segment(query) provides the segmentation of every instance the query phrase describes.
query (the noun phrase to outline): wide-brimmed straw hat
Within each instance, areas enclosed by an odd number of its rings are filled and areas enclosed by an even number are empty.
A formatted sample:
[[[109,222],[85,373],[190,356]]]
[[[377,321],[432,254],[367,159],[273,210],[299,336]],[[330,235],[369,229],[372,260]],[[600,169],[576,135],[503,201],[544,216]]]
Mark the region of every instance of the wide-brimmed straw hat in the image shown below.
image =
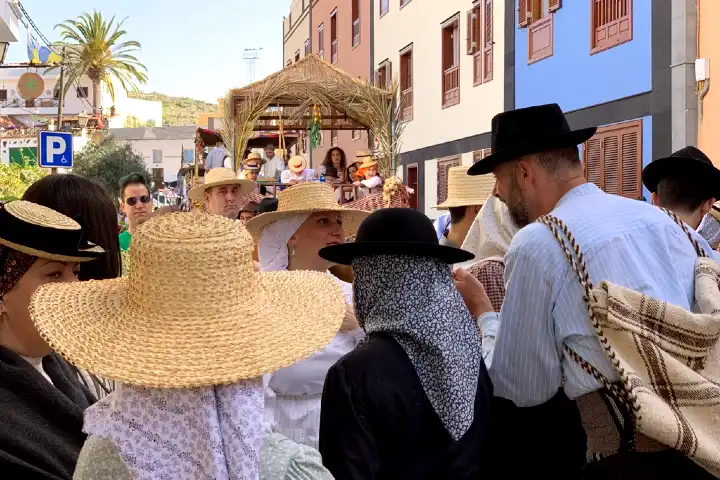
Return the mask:
[[[303,171],[307,168],[307,161],[303,156],[299,155],[294,155],[296,156],[291,157],[288,163],[288,169],[295,173],[299,173]]]
[[[254,272],[252,258],[253,240],[239,222],[221,216],[201,213],[173,213],[151,219],[140,226],[134,234],[130,258],[131,267],[129,277],[111,280],[48,284],[40,287],[31,299],[30,314],[39,332],[52,348],[73,364],[92,373],[128,384],[158,388],[186,388],[228,384],[263,375],[294,363],[327,345],[340,327],[346,308],[340,287],[327,273],[306,271]]]
[[[276,211],[261,214],[248,221],[246,227],[258,243],[263,229],[270,224],[276,221],[293,215],[320,212],[337,212],[342,214],[343,228],[346,237],[350,237],[355,234],[362,220],[366,218],[369,212],[341,207],[336,200],[334,191],[331,186],[321,182],[308,182],[292,186],[278,193],[278,207]]]
[[[492,120],[491,145],[491,153],[473,165],[467,172],[471,175],[482,175],[490,173],[500,164],[527,155],[558,149],[576,147],[589,139],[596,133],[597,128],[593,127],[576,130],[571,129],[563,112],[558,104],[547,104],[508,111],[497,114]]]
[[[651,192],[657,192],[658,183],[664,178],[670,178],[681,176],[695,178],[698,191],[707,193],[708,197],[720,198],[720,171],[702,151],[692,146],[687,146],[673,153],[667,157],[657,159],[649,163],[642,171],[642,180],[645,186]]]
[[[242,179],[238,178],[236,172],[229,168],[219,167],[213,169],[206,173],[205,178],[205,183],[196,186],[189,191],[189,198],[193,201],[199,202],[204,200],[204,194],[206,190],[214,186],[229,185],[240,185],[242,188],[241,194],[244,195],[251,192],[255,189],[256,184],[250,180]]]
[[[372,151],[368,150],[357,150],[355,160],[356,162],[360,161],[364,161],[363,162],[367,159],[372,160],[373,156]]]
[[[434,207],[441,210],[456,207],[478,205],[483,205],[492,193],[495,181],[493,176],[489,175],[475,176],[468,175],[469,166],[459,166],[448,169],[447,186],[447,199],[442,203]]]
[[[365,157],[362,164],[357,168],[361,169],[365,169],[370,167],[377,166],[377,161],[375,160],[371,157]]]
[[[259,172],[262,166],[262,163],[260,159],[255,159],[247,158],[243,163],[243,170],[245,170],[253,172]]]
[[[92,243],[87,240],[87,228],[83,227],[81,218],[72,219],[52,209],[27,201],[18,200],[5,203],[0,209],[0,244],[23,253],[40,258],[62,262],[85,262],[93,260],[105,253],[103,248]]]
[[[464,250],[448,246],[440,245],[432,222],[427,216],[413,209],[403,208],[387,208],[374,211],[361,225],[354,242],[325,247],[319,250],[319,256],[333,263],[345,265],[351,265],[353,260],[360,257],[388,254],[393,255],[410,255],[437,259],[448,264],[460,263],[474,258],[473,254]]]

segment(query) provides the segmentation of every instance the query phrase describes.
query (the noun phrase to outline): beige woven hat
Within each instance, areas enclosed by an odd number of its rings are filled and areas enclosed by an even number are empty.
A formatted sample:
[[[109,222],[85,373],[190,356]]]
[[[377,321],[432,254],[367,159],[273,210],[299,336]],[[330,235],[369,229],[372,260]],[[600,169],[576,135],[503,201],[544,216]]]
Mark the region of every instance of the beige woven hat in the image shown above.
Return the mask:
[[[449,169],[447,183],[448,194],[447,199],[443,203],[436,206],[435,208],[442,210],[454,207],[477,205],[483,205],[492,193],[495,181],[493,175],[486,175],[472,176],[468,175],[469,166],[457,166]]]
[[[303,156],[299,155],[294,155],[296,156],[291,157],[288,163],[288,169],[295,173],[299,173],[307,168],[307,161]]]
[[[250,152],[245,160],[247,161],[250,160],[262,160],[262,156],[259,154],[255,152]]]
[[[242,188],[242,196],[255,190],[256,184],[249,180],[239,178],[235,171],[229,168],[221,167],[213,169],[206,173],[205,178],[205,183],[196,186],[189,191],[189,199],[196,202],[203,202],[205,191],[211,187],[223,185],[240,185]]]
[[[369,150],[358,150],[356,153],[356,162],[361,161],[372,160],[373,156],[372,152]]]
[[[39,332],[51,347],[76,366],[110,379],[134,385],[159,388],[185,388],[227,384],[260,376],[291,364],[326,346],[338,331],[346,310],[341,288],[327,273],[304,271],[255,273],[252,260],[253,241],[241,223],[217,215],[178,212],[153,218],[139,226],[133,237],[129,277],[111,280],[48,284],[38,289],[31,300],[30,314]]]
[[[344,208],[337,203],[334,191],[331,186],[321,182],[307,182],[292,186],[278,193],[278,207],[276,211],[261,214],[248,221],[246,227],[258,243],[263,229],[270,224],[280,219],[297,214],[320,212],[341,212],[343,216],[343,228],[346,237],[351,237],[356,233],[360,224],[370,212]]]

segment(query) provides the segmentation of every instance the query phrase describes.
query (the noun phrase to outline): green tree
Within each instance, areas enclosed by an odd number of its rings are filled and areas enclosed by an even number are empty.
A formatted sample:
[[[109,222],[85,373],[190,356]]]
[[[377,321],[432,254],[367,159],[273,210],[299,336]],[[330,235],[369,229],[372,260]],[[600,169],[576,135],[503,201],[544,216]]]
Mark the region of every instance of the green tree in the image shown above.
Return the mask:
[[[91,80],[93,85],[92,105],[96,113],[100,107],[101,91],[100,92],[101,81],[105,84],[111,99],[115,101],[114,79],[128,93],[137,91],[137,85],[147,83],[147,68],[135,57],[135,53],[140,50],[142,44],[133,40],[123,40],[127,32],[121,28],[125,21],[116,21],[114,15],[108,22],[98,10],[91,13],[84,13],[77,20],[69,19],[55,26],[60,32],[61,41],[55,45],[59,51],[64,51],[63,63],[68,69],[65,85],[66,92],[86,74]]]
[[[136,117],[131,115],[128,115],[125,119],[124,123],[124,127],[127,128],[135,128],[141,126],[140,120]]]
[[[146,121],[144,126],[146,127],[150,127],[151,128],[156,126],[155,120],[151,119]]]
[[[36,163],[26,159],[25,165],[11,164],[8,165],[0,164],[0,201],[9,201],[21,198],[27,188],[46,174],[43,170],[38,167]]]
[[[144,176],[149,185],[151,179],[144,160],[140,154],[134,151],[130,143],[120,144],[111,136],[107,136],[98,144],[90,142],[79,152],[75,154],[73,173],[99,181],[117,198],[119,197],[119,187],[118,183],[121,178],[131,173],[138,173]]]

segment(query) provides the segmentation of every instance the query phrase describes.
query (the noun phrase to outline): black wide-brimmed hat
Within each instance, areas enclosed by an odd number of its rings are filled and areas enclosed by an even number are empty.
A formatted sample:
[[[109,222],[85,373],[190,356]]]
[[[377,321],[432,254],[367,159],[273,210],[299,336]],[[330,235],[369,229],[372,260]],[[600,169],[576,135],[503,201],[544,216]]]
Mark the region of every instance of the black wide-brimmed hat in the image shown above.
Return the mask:
[[[87,240],[87,228],[83,227],[81,218],[72,219],[54,210],[31,202],[19,200],[6,203],[0,210],[0,244],[23,253],[45,259],[63,262],[84,262],[93,260],[105,253],[104,249],[92,243]]]
[[[577,130],[571,130],[561,109],[558,104],[547,104],[503,112],[495,116],[492,120],[491,145],[491,153],[473,165],[468,171],[468,175],[481,175],[490,173],[500,164],[523,156],[545,151],[577,146],[591,138],[598,128],[594,127]]]
[[[642,182],[650,192],[656,192],[658,184],[661,179],[680,175],[697,178],[698,188],[705,185],[714,198],[720,199],[720,171],[702,151],[692,146],[687,146],[673,153],[667,157],[657,159],[649,163],[642,171]]]
[[[386,254],[409,255],[434,258],[449,264],[459,263],[473,259],[473,254],[461,249],[440,245],[432,221],[425,215],[413,209],[405,208],[387,208],[377,210],[368,216],[360,225],[354,242],[331,246],[323,248],[319,251],[320,257],[337,264],[350,265],[355,258]]]

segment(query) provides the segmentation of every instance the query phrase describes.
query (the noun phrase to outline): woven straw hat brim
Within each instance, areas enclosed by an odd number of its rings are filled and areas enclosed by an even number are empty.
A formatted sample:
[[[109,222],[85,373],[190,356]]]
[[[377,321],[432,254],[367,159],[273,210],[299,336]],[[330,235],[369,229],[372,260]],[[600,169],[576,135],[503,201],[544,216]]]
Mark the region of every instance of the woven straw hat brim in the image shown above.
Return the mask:
[[[371,213],[366,211],[337,207],[339,208],[315,208],[269,212],[261,214],[249,220],[245,226],[257,245],[265,228],[272,223],[284,218],[300,214],[325,213],[338,213],[342,214],[342,224],[345,238],[350,237],[355,235],[361,223]]]
[[[78,250],[76,255],[72,256],[56,254],[28,247],[0,238],[0,244],[4,245],[9,248],[16,250],[29,255],[48,260],[71,263],[81,263],[91,261],[96,259],[105,253],[104,249],[89,242],[90,248]]]
[[[255,273],[256,287],[246,298],[226,299],[228,308],[223,314],[200,311],[184,316],[182,311],[157,311],[150,305],[132,305],[127,294],[129,279],[48,284],[38,289],[31,301],[30,314],[39,332],[52,348],[73,364],[90,372],[120,382],[152,388],[187,388],[229,384],[245,379],[254,378],[292,364],[326,346],[336,334],[341,324],[346,308],[340,287],[328,273],[304,271]]]
[[[487,196],[483,198],[478,197],[476,198],[463,198],[449,199],[441,204],[435,206],[436,209],[441,210],[446,210],[450,208],[466,206],[482,205],[486,202],[488,197]]]
[[[206,190],[214,186],[231,185],[238,185],[242,186],[241,195],[245,195],[254,191],[256,185],[254,181],[243,179],[229,179],[220,181],[202,184],[192,188],[189,192],[189,197],[191,201],[199,202],[204,200],[204,194]]]

